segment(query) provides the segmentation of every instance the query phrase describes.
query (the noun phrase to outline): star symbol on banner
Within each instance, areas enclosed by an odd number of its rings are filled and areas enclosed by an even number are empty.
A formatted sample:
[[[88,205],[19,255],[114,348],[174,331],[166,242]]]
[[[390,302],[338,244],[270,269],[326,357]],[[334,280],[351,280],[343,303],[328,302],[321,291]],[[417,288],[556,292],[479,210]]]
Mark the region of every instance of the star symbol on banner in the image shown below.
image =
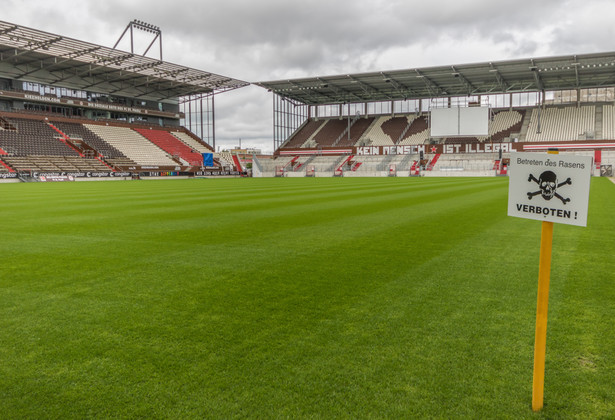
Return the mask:
[[[431,152],[434,154],[436,154],[437,150],[436,146],[432,146],[431,148]]]

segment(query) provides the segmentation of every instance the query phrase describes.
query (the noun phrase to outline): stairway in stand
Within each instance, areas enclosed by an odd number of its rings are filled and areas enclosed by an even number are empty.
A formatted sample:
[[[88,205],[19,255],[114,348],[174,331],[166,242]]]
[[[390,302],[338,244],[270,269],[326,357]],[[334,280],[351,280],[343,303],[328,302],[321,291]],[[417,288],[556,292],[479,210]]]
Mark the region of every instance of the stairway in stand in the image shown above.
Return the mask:
[[[4,162],[1,159],[0,161],[0,165],[1,165],[7,169],[10,173],[12,173],[17,172],[14,169],[9,166]]]
[[[233,154],[232,156],[233,160],[233,162],[237,170],[238,171],[242,173],[244,172],[244,169],[237,155]]]
[[[433,169],[436,164],[438,160],[441,155],[442,154],[435,154],[434,158],[430,161],[426,169],[429,171],[433,170]]]
[[[47,123],[49,127],[50,127],[54,130],[62,137],[57,139],[78,153],[80,157],[84,157],[83,153],[78,149],[71,144],[71,143],[67,142],[68,136],[59,129],[54,125],[50,123]]]
[[[335,169],[334,176],[342,176],[343,174],[343,167],[351,161],[354,156],[355,155],[350,155]]]

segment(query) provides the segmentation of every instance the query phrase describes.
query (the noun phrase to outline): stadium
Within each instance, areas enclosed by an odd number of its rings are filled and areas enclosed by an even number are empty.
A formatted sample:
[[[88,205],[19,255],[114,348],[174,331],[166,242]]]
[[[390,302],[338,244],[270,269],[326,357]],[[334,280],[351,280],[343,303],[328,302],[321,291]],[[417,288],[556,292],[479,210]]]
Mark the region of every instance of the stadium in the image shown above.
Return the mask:
[[[615,53],[609,52],[312,77],[252,83],[164,61],[161,41],[159,59],[0,21],[0,188],[2,200],[1,331],[2,376],[0,410],[6,418],[142,417],[151,418],[609,418],[615,416],[615,339],[609,322],[615,316],[611,261],[615,242],[613,166],[615,162]],[[557,225],[554,239],[544,410],[539,414],[531,412],[532,364],[540,231],[535,221],[506,217],[506,204],[512,152],[544,152],[555,149],[563,156],[586,156],[592,159],[588,227]],[[216,150],[215,97],[252,84],[271,92],[273,105],[273,156]],[[141,30],[160,38],[159,27],[134,19],[122,36]]]
[[[291,176],[407,176],[412,175],[439,176],[492,176],[505,174],[511,151],[545,151],[555,146],[562,151],[593,155],[598,170],[611,177],[613,158],[612,148],[613,90],[609,85],[613,67],[612,53],[482,63],[299,79],[295,80],[257,83],[275,94],[274,137],[277,159],[259,172],[264,175]]]

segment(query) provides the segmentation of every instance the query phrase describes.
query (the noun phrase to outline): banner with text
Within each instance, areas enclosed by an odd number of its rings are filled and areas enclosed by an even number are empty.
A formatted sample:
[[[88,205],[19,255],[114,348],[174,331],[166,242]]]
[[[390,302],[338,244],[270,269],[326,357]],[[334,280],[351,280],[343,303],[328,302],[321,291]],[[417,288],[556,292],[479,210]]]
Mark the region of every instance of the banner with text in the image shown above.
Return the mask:
[[[410,155],[423,153],[438,154],[474,154],[497,153],[501,150],[504,153],[515,152],[519,146],[517,143],[469,143],[465,144],[449,144],[419,145],[402,145],[380,146],[364,146],[356,147],[355,154],[359,156],[401,155]]]

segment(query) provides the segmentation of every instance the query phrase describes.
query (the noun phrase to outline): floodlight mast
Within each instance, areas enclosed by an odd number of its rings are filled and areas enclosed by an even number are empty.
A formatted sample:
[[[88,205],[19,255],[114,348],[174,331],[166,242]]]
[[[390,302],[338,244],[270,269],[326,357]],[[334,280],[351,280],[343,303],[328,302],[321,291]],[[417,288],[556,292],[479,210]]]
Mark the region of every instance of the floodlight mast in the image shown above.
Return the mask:
[[[162,35],[161,31],[159,27],[145,22],[140,20],[135,19],[129,23],[113,47],[115,49],[130,29],[130,38],[131,48],[130,52],[134,55],[134,35],[133,28],[135,28],[145,32],[151,33],[155,35],[151,42],[142,55],[145,56],[154,44],[157,39],[159,42],[159,50],[160,54],[159,57],[160,61],[163,61],[162,43]]]

